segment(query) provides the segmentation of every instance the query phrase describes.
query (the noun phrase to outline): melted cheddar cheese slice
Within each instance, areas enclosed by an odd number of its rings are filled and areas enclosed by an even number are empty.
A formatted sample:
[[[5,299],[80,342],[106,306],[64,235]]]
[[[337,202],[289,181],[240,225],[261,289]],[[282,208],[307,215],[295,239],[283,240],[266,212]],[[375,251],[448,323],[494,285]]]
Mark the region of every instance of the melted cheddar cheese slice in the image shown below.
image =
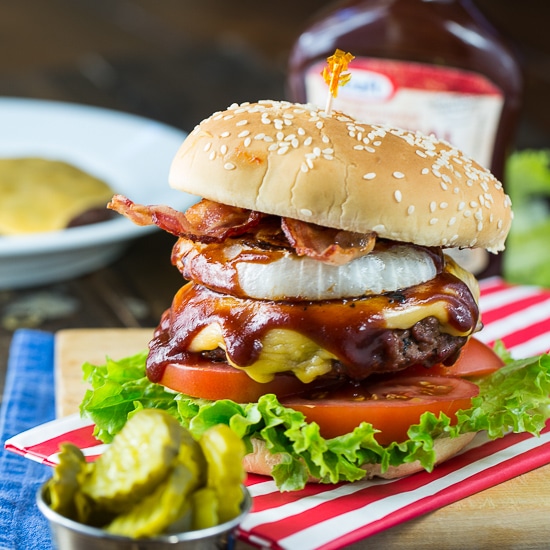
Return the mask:
[[[322,348],[306,336],[294,330],[282,328],[272,328],[263,337],[261,350],[257,359],[252,365],[241,367],[233,362],[228,355],[227,362],[236,368],[241,368],[255,381],[263,383],[271,381],[277,373],[291,371],[301,382],[308,383],[332,370],[332,361],[338,359],[335,355]],[[382,311],[387,329],[407,329],[423,319],[432,316],[438,319],[442,331],[455,336],[468,336],[472,331],[460,332],[449,323],[448,304],[444,297],[426,305],[420,305],[404,308],[389,308]],[[199,331],[189,347],[189,352],[198,353],[219,348],[226,350],[222,327],[214,321]],[[460,267],[451,258],[446,258],[445,270],[467,284],[477,304],[479,299],[479,289],[475,277]]]
[[[65,162],[40,158],[0,158],[0,235],[11,235],[51,231],[65,229],[71,220],[90,209],[99,207],[104,208],[114,193],[107,183]]]

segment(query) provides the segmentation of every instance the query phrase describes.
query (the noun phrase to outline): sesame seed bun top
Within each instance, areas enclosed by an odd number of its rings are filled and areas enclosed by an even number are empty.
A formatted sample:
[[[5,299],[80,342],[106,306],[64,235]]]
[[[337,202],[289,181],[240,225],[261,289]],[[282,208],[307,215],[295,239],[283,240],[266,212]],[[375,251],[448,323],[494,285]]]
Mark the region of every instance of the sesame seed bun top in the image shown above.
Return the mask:
[[[215,113],[196,127],[182,144],[172,163],[169,179],[171,187],[222,203],[276,215],[294,218],[324,226],[359,232],[375,231],[379,237],[429,246],[482,247],[492,252],[502,251],[512,220],[511,203],[500,182],[488,171],[448,143],[420,134],[384,126],[362,123],[340,112],[326,113],[315,106],[268,100],[257,103],[234,104],[225,111]]]

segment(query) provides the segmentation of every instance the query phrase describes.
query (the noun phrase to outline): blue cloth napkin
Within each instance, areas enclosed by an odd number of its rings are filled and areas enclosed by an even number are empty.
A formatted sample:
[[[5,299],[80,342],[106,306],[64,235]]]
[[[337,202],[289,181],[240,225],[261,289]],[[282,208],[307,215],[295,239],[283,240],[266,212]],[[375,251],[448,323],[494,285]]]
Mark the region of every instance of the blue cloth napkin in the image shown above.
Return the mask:
[[[4,450],[4,443],[7,439],[19,433],[55,418],[53,362],[54,358],[54,338],[52,334],[34,330],[23,329],[14,333],[10,347],[7,377],[0,415],[0,550],[51,550],[52,544],[48,524],[36,506],[35,497],[39,486],[53,474],[51,468]]]

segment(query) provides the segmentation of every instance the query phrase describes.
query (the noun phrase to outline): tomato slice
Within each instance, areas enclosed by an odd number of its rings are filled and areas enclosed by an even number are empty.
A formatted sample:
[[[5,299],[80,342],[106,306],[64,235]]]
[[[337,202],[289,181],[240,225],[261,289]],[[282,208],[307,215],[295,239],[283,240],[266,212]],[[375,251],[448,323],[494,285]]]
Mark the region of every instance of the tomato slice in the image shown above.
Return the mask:
[[[504,365],[502,359],[487,345],[472,336],[462,349],[458,360],[452,366],[447,366],[440,364],[427,368],[421,365],[410,367],[396,374],[399,376],[409,376],[413,375],[426,376],[450,376],[467,377],[484,376],[493,373]]]
[[[418,423],[421,415],[427,410],[437,415],[442,412],[451,418],[452,423],[456,421],[456,412],[461,409],[468,409],[471,405],[471,399],[478,394],[478,387],[473,383],[459,377],[412,376],[382,381],[357,387],[351,386],[331,392],[321,392],[315,397],[308,399],[301,397],[290,397],[281,399],[281,403],[304,414],[308,422],[315,422],[319,425],[321,435],[326,438],[330,438],[349,433],[363,421],[371,423],[380,433],[375,436],[380,444],[386,445],[394,441],[401,442],[407,438],[407,432],[410,425]]]
[[[159,383],[173,390],[192,396],[212,400],[229,399],[239,403],[256,402],[260,396],[269,393],[273,393],[280,397],[299,394],[311,390],[312,386],[300,382],[292,373],[286,374],[278,374],[273,381],[266,383],[259,383],[251,379],[245,372],[227,365],[206,362],[193,365],[171,363],[167,364]]]

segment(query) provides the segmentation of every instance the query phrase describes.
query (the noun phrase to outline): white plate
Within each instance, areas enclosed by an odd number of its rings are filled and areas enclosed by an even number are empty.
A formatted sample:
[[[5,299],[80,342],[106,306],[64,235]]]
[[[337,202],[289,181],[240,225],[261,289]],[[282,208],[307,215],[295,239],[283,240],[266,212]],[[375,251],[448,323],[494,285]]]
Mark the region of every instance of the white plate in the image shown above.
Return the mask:
[[[109,183],[116,193],[124,194],[136,202],[144,204],[166,204],[182,210],[197,201],[197,197],[173,190],[168,185],[168,174],[171,162],[178,148],[186,136],[184,132],[152,120],[124,113],[89,106],[49,101],[11,98],[0,98],[0,157],[36,156],[67,161]],[[152,231],[155,227],[139,227],[119,215],[114,220],[53,232],[14,236],[0,236],[0,289],[11,289],[40,285],[71,278],[90,272],[108,264],[120,255],[130,240]]]

